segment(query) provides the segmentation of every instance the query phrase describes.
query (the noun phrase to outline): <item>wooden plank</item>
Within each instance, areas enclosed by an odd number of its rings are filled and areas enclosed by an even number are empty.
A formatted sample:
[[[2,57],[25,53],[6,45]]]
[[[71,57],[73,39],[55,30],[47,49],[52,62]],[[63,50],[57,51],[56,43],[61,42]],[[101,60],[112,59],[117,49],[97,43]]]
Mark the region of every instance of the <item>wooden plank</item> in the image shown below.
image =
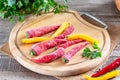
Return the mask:
[[[22,72],[21,70],[21,72],[17,71],[2,71],[4,72],[0,72],[0,79],[3,80],[59,80],[50,76],[41,75],[34,73],[30,71],[26,72]]]
[[[120,25],[120,21],[119,16],[120,18],[120,14],[117,10],[115,5],[113,1],[115,0],[73,0],[75,1],[71,0],[67,0],[70,2],[68,4],[70,5],[70,9],[76,10],[80,13],[81,12],[86,12],[92,14],[94,16],[95,16],[103,21],[116,25]],[[0,79],[2,80],[6,80],[4,79],[11,80],[31,80],[29,79],[34,80],[41,80],[39,79],[44,80],[42,79],[47,80],[58,80],[52,77],[51,78],[47,76],[39,75],[35,74],[32,72],[28,70],[28,72],[26,69],[26,73],[24,72],[22,72],[22,70],[24,71],[25,68],[21,66],[21,68],[18,73],[17,69],[15,72],[14,69],[14,64],[15,64],[15,66],[19,66],[21,64],[19,64],[15,61],[16,62],[14,63],[10,59],[8,56],[6,60],[5,57],[0,57],[0,61],[1,61],[4,62],[11,64],[11,68],[10,66],[9,69],[6,69],[5,67],[1,67],[0,72],[0,76],[1,74]],[[15,23],[11,23],[6,20],[0,19],[0,32],[3,32],[1,33],[0,34],[5,35],[4,37],[2,36],[0,36],[0,44],[2,44],[7,41],[9,34],[9,33],[13,27],[16,22]],[[119,44],[112,53],[114,55],[111,55],[111,56],[105,64],[104,66],[111,62],[112,60],[118,58],[116,57],[120,57],[119,51],[120,49],[120,44]],[[6,56],[2,53],[0,53],[0,56]],[[2,66],[1,63],[2,62],[0,62],[0,66]],[[3,66],[8,66],[7,64]],[[11,71],[13,72],[15,73],[11,73]],[[24,79],[22,78],[24,75]],[[5,69],[4,70],[4,71],[1,70]],[[37,75],[38,77],[35,76]],[[32,75],[32,79],[31,77]],[[16,76],[18,77],[15,77]]]

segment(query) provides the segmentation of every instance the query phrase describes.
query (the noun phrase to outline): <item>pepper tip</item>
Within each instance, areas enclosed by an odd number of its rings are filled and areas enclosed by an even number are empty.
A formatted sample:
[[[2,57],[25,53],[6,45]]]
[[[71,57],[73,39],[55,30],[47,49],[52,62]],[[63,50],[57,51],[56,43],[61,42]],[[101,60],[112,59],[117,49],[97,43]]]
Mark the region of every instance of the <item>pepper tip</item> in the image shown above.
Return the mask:
[[[91,77],[87,75],[83,75],[83,79],[84,78],[87,80],[92,80],[90,79]]]

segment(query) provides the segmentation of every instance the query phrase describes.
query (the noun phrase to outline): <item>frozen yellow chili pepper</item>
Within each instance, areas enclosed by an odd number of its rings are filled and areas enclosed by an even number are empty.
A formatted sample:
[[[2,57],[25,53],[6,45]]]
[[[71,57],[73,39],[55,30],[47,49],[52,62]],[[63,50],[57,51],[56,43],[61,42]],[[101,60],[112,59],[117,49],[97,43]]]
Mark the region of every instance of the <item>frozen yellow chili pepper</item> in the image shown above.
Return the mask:
[[[22,43],[29,43],[42,42],[43,41],[50,40],[50,38],[42,37],[33,37],[35,38],[31,38],[27,39],[28,38],[22,39]]]
[[[85,34],[73,34],[66,37],[68,38],[66,39],[71,40],[80,39],[88,41],[91,43],[97,42],[98,44],[99,42],[99,40],[97,40]]]
[[[57,30],[51,37],[52,38],[53,38],[59,35],[66,29],[70,26],[70,23],[68,22],[64,22]]]
[[[102,76],[98,77],[91,77],[87,75],[83,75],[83,77],[87,80],[108,80],[119,75],[120,74],[119,70],[114,70]]]

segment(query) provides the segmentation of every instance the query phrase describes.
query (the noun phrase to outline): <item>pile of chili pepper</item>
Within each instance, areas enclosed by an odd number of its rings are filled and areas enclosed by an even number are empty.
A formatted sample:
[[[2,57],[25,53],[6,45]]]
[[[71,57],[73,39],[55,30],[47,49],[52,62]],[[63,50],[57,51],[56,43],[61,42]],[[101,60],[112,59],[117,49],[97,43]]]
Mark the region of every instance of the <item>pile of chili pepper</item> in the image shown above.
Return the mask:
[[[35,43],[37,44],[33,44],[31,48],[30,49],[30,54],[33,56],[37,56],[33,58],[30,60],[37,63],[48,63],[53,61],[59,58],[64,62],[69,62],[75,54],[76,54],[83,48],[87,45],[90,44],[94,44],[94,42],[97,42],[98,44],[99,41],[87,35],[83,34],[74,34],[70,35],[74,30],[73,24],[72,26],[69,22],[64,22],[64,23],[60,25],[56,25],[46,26],[38,28],[30,29],[26,31],[26,38],[24,39],[22,39],[22,43],[30,44],[31,43]],[[52,48],[55,47],[56,49],[56,50],[51,52],[46,55],[39,57],[40,54],[47,50],[51,48]],[[69,50],[66,54],[64,50],[68,47],[69,47],[75,44],[79,44],[80,45],[76,46],[70,50]],[[52,34],[54,35],[51,35],[50,38],[46,37],[40,37],[43,35],[51,32],[54,31],[56,32]],[[96,48],[96,45],[95,46]],[[98,46],[97,47],[98,49]]]

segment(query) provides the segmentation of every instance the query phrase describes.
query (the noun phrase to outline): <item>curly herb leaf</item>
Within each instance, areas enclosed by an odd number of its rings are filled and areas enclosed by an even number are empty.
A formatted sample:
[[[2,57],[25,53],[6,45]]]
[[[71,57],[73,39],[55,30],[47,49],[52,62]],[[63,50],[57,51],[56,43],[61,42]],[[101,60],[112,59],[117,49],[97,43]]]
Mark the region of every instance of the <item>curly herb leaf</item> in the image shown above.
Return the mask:
[[[7,0],[7,2],[8,6],[12,6],[16,4],[16,0]]]
[[[93,59],[99,57],[101,57],[101,52],[100,52],[96,50],[97,51],[93,51],[91,55],[92,60]]]
[[[53,11],[55,13],[61,13],[59,12],[64,11],[68,9],[68,5],[67,7],[66,4],[61,3],[54,0],[0,0],[0,17],[4,19],[7,18],[11,21],[12,20],[13,22],[14,18],[14,17],[18,17],[19,21],[23,21],[25,16],[29,13],[29,14],[40,15],[43,13],[47,13],[51,11]],[[66,0],[62,0],[60,1],[65,3],[68,1]]]
[[[23,5],[23,3],[19,0],[17,3],[17,4],[20,9]]]
[[[86,47],[88,48],[85,48],[82,54],[83,57],[88,57],[86,58],[94,59],[98,57],[101,57],[102,56],[101,51],[98,45],[96,44],[98,43],[94,43],[92,46],[94,50],[95,51],[91,51],[90,48]]]
[[[84,49],[82,56],[85,57],[89,57],[91,54],[91,50],[87,47],[88,48]]]

